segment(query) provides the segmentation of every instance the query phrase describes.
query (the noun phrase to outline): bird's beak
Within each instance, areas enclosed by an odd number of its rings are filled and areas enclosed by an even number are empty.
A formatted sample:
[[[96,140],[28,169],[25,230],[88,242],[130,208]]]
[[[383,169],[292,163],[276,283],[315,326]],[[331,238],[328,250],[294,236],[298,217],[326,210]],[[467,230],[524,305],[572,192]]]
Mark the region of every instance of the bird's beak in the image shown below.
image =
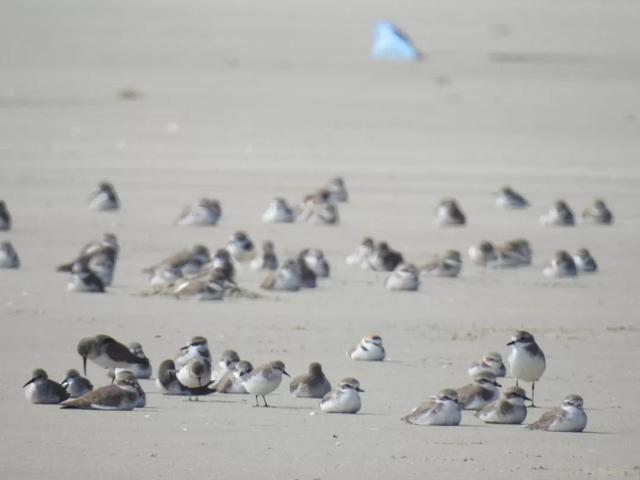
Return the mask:
[[[181,346],[180,350],[183,351],[188,349],[190,345],[187,345],[182,347]]]
[[[357,387],[356,390],[357,391],[362,393],[365,392],[364,390],[359,387]]]
[[[495,383],[494,381],[494,385],[498,387],[502,387],[502,385],[496,381]]]
[[[27,386],[35,381],[35,378],[32,378],[21,387],[23,388]]]
[[[282,370],[282,373],[288,377],[290,377],[290,375],[284,370]]]
[[[511,346],[515,344],[516,343],[515,340],[513,340],[506,344],[507,346]]]
[[[83,367],[84,375],[88,374],[87,373],[86,370],[87,361],[87,357],[85,356],[83,356]]]
[[[532,401],[532,399],[525,395],[524,398],[525,400]]]
[[[69,377],[67,377],[63,379],[60,383],[60,384],[64,386],[69,380]]]

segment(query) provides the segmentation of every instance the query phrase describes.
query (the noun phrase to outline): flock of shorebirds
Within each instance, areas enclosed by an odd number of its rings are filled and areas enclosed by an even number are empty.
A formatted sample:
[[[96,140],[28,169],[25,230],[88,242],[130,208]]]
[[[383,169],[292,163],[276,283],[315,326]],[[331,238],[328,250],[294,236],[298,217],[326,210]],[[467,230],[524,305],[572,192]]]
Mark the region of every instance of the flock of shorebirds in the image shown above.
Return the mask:
[[[235,280],[236,267],[243,264],[269,272],[261,285],[262,289],[292,291],[316,287],[317,279],[330,276],[330,267],[321,249],[305,248],[296,257],[278,261],[273,242],[265,241],[259,254],[246,232],[236,232],[225,246],[211,255],[207,247],[199,244],[142,270],[148,277],[151,293],[218,301],[228,296],[259,296],[238,286]],[[506,363],[517,384],[502,391],[497,379],[506,376],[507,369],[499,353],[490,352],[467,370],[473,381],[462,388],[442,390],[401,419],[415,425],[459,425],[462,419],[461,410],[472,410],[486,423],[522,424],[527,416],[526,400],[534,406],[535,385],[546,369],[545,356],[532,335],[525,331],[518,331],[508,344],[511,348]],[[77,350],[83,360],[85,376],[88,359],[108,371],[112,384],[95,389],[89,380],[72,368],[60,384],[50,379],[44,370],[37,368],[24,386],[27,399],[34,404],[61,404],[63,408],[129,410],[145,406],[147,398],[137,379],[152,377],[152,367],[139,342],[125,345],[106,335],[80,339]],[[156,386],[162,394],[187,396],[191,399],[210,394],[251,394],[267,408],[266,396],[278,389],[283,375],[289,376],[282,361],[273,361],[255,368],[231,349],[224,352],[214,365],[206,337],[194,336],[173,357],[160,363],[156,375]],[[459,251],[451,250],[419,266],[406,262],[402,254],[392,249],[387,242],[366,238],[347,259],[346,264],[366,269],[389,272],[384,284],[388,290],[418,290],[421,276],[457,277],[461,271],[462,257]],[[107,233],[101,240],[87,244],[75,259],[58,267],[57,271],[70,272],[69,291],[103,292],[112,282],[119,251],[117,236]],[[335,178],[318,191],[305,197],[302,203],[293,207],[283,198],[274,198],[262,216],[262,221],[277,223],[304,222],[332,225],[339,222],[338,204],[349,199],[343,179]],[[319,398],[321,412],[356,413],[361,409],[360,384],[355,378],[343,378],[333,390],[319,363],[311,363],[308,372],[293,379],[288,387],[292,396]],[[483,267],[514,268],[531,264],[532,250],[527,239],[516,239],[497,246],[486,240],[470,247],[468,253],[472,262]],[[567,395],[559,407],[546,412],[527,428],[551,431],[583,431],[587,421],[580,395]],[[574,277],[580,272],[597,272],[597,264],[587,249],[583,247],[575,256],[560,250],[543,270],[545,276],[559,278]],[[176,224],[188,226],[216,225],[222,214],[220,202],[212,199],[202,199],[178,215]],[[381,336],[367,336],[346,355],[357,361],[384,361],[385,353]],[[440,226],[464,226],[467,219],[455,199],[445,199],[437,206],[435,223]],[[89,208],[98,211],[112,211],[121,208],[114,186],[104,181],[90,197]],[[565,201],[558,200],[539,221],[546,226],[572,226],[576,224],[575,215]],[[613,215],[603,200],[598,199],[582,213],[582,221],[603,225],[613,224]],[[530,205],[526,199],[509,187],[503,187],[496,195],[496,204],[502,208],[523,209]],[[20,260],[11,242],[1,242],[0,247],[0,268],[19,268]],[[11,230],[11,217],[4,202],[0,200],[0,230]],[[517,383],[521,381],[531,383],[531,399]]]

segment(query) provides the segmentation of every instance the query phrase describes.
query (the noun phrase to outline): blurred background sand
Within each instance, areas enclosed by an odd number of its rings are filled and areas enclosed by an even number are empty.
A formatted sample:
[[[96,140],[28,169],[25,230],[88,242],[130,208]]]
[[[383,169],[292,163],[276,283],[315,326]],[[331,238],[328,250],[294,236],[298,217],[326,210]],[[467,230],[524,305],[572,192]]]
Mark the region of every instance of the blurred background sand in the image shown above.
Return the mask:
[[[4,368],[0,394],[0,472],[4,478],[155,477],[285,478],[392,477],[568,478],[639,476],[639,384],[638,257],[640,182],[640,5],[632,1],[363,1],[314,3],[290,1],[58,1],[4,0],[0,17],[0,193],[14,217],[14,230],[0,236],[13,242],[23,261],[20,271],[0,271],[0,361]],[[360,415],[310,415],[318,403],[289,398],[284,385],[269,399],[274,409],[252,409],[250,397],[210,397],[198,403],[157,395],[152,381],[143,381],[150,407],[128,413],[78,412],[28,405],[20,387],[38,366],[60,381],[66,369],[82,365],[74,347],[80,337],[99,333],[141,342],[155,367],[193,334],[207,335],[214,356],[231,347],[256,364],[281,358],[292,375],[304,372],[310,361],[320,361],[331,381],[356,376],[366,391]],[[467,383],[466,366],[490,349],[506,353],[505,345],[516,328],[532,330],[548,357],[548,367],[535,396],[542,408],[553,407],[569,392],[584,396],[590,433],[571,435],[528,432],[519,427],[484,426],[467,412],[460,428],[415,428],[398,419],[430,394]],[[325,249],[334,273],[314,291],[208,304],[136,296],[146,285],[140,269],[198,241],[216,249],[237,229],[246,229],[255,241],[273,239],[281,258],[309,245]],[[465,249],[481,240],[501,241],[524,235],[534,246],[534,266],[524,270],[483,272],[467,263],[460,280],[427,280],[417,294],[392,294],[382,289],[383,275],[346,268],[344,258],[366,234],[388,242],[416,262],[449,248]],[[342,223],[334,229],[305,225],[263,225],[258,218],[276,194],[296,201],[336,174],[345,177],[352,201],[341,207]],[[67,294],[65,277],[53,269],[106,230],[117,234],[123,247],[113,288],[105,295]],[[556,198],[564,198],[579,212],[596,197],[606,198],[619,221],[611,228],[543,229],[536,220]],[[381,19],[399,24],[427,56],[421,64],[374,62],[369,59],[372,26]],[[540,270],[555,250],[589,247],[603,271],[565,283],[546,280]],[[181,208],[203,195],[219,198],[224,210],[220,226],[208,229],[179,228],[171,225]],[[382,334],[391,361],[374,365],[349,362],[343,353],[369,332]],[[465,229],[439,230],[432,225],[433,208],[443,196],[456,196],[470,219]],[[114,182],[124,207],[117,215],[86,211],[86,196],[102,178]],[[534,206],[523,213],[497,210],[491,193],[507,182],[528,196]],[[239,284],[257,291],[262,275],[241,270]],[[88,372],[95,385],[108,380],[93,364]],[[142,92],[139,99],[121,99],[123,88]],[[527,420],[535,420],[544,410],[534,409]]]

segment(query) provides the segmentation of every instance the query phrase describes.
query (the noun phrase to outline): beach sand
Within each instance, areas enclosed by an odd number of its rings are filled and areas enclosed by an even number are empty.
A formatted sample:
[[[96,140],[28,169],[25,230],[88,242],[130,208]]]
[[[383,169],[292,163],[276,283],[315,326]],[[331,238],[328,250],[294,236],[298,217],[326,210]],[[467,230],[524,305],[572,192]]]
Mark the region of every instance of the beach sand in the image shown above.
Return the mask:
[[[20,271],[0,271],[0,364],[4,367],[0,387],[0,475],[4,478],[174,478],[194,475],[214,478],[317,479],[340,478],[595,478],[640,477],[640,394],[638,296],[640,205],[640,6],[630,1],[347,2],[169,1],[15,1],[4,1],[0,24],[0,193],[14,217],[14,228],[0,237],[12,241],[23,261]],[[292,375],[304,372],[311,361],[321,362],[332,384],[349,375],[361,380],[363,408],[358,415],[316,415],[317,401],[291,398],[284,383],[268,400],[275,408],[258,410],[249,396],[211,396],[196,402],[157,394],[153,380],[141,380],[149,407],[131,412],[84,412],[27,404],[21,386],[38,366],[60,381],[67,369],[82,367],[75,345],[81,337],[101,333],[141,342],[155,367],[194,334],[207,336],[214,356],[231,347],[255,365],[280,358]],[[505,345],[520,327],[533,332],[547,357],[547,370],[536,388],[538,408],[529,411],[529,422],[573,392],[584,396],[589,423],[585,434],[547,434],[513,426],[485,426],[467,411],[459,428],[418,428],[399,421],[413,407],[442,388],[467,384],[466,367],[488,350],[508,353]],[[218,249],[239,228],[258,241],[273,239],[281,259],[306,247],[322,247],[332,265],[332,276],[314,290],[209,303],[140,296],[147,282],[139,270],[194,242]],[[382,288],[385,275],[346,267],[344,259],[367,234],[389,243],[416,263],[452,247],[465,252],[472,243],[526,237],[535,249],[532,267],[512,271],[482,270],[466,261],[461,279],[426,279],[418,293],[390,293]],[[340,206],[340,226],[262,225],[260,216],[274,195],[296,201],[335,175],[344,176],[352,201]],[[108,231],[117,234],[122,247],[113,287],[104,296],[66,292],[67,277],[54,271],[56,265],[72,258],[82,245]],[[370,61],[372,25],[386,19],[400,24],[426,56],[420,65]],[[565,198],[578,213],[598,196],[607,200],[617,217],[612,227],[543,228],[537,221],[556,198]],[[602,272],[565,281],[547,280],[540,271],[557,249],[590,248]],[[182,207],[205,195],[222,201],[223,221],[215,228],[181,228],[172,224]],[[352,363],[343,353],[366,334],[382,335],[389,357],[385,363]],[[470,222],[466,228],[438,229],[433,224],[433,208],[444,197],[457,197]],[[103,178],[115,183],[123,209],[113,214],[87,211],[86,198]],[[494,207],[492,192],[508,183],[531,199],[531,209],[511,213]],[[243,269],[237,275],[241,286],[257,292],[263,275]],[[97,386],[109,382],[105,373],[90,363],[88,375]],[[122,99],[125,89],[140,91],[139,99]]]

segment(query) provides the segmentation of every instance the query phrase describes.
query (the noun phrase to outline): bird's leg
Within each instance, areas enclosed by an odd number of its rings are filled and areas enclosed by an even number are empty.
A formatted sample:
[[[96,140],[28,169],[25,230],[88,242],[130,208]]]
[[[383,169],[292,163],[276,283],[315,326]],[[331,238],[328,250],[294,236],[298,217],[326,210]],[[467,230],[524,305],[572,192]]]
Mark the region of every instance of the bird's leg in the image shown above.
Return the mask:
[[[516,377],[516,387],[520,386],[518,384],[518,380]]]
[[[267,403],[266,398],[263,394],[262,397],[264,402],[264,406],[266,407],[270,407],[269,406]]]
[[[531,408],[535,408],[534,400],[535,382],[533,382],[532,385],[532,393],[531,404]]]
[[[255,407],[259,407],[258,399],[258,395],[256,395],[255,398],[256,399],[256,403]]]

